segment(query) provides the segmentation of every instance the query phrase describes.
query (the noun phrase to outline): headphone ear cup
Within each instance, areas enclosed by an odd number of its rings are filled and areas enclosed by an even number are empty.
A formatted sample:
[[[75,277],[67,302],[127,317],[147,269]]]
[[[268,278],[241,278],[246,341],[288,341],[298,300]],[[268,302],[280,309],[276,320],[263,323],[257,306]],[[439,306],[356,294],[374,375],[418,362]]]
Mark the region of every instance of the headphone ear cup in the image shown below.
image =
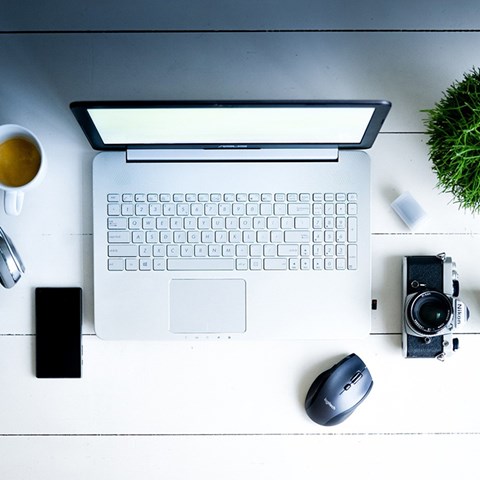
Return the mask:
[[[0,283],[6,288],[11,288],[17,283],[25,272],[25,268],[20,256],[11,240],[0,226]]]

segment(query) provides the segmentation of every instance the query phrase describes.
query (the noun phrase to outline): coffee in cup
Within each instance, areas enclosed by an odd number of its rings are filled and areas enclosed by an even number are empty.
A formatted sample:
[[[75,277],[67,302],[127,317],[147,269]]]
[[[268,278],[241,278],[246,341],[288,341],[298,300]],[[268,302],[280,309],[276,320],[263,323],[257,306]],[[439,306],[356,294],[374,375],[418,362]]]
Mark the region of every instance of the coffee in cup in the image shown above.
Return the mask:
[[[33,133],[26,129],[17,125],[4,125],[0,127],[0,188],[5,191],[5,199],[4,204],[5,212],[10,215],[19,215],[23,204],[24,192],[29,189],[38,184],[44,176],[46,165],[43,149],[37,138]]]

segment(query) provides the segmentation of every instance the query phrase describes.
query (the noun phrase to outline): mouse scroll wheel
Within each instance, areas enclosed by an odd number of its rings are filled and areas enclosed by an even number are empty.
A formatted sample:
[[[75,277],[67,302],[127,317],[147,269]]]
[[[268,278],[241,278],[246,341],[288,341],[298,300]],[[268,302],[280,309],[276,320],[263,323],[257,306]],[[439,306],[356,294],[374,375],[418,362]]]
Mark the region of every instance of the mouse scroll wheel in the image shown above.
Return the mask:
[[[364,375],[360,372],[358,372],[351,378],[351,382],[354,384],[356,384],[363,376]]]

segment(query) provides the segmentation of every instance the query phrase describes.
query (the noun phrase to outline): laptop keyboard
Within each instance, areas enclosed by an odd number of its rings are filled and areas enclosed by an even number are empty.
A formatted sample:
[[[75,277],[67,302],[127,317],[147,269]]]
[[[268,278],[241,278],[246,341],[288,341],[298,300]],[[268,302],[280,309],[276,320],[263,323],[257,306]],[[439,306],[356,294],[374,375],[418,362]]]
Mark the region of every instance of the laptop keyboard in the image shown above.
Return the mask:
[[[334,193],[173,193],[112,193],[107,195],[107,268],[111,271],[171,271],[294,270],[357,270],[357,252],[357,193]]]

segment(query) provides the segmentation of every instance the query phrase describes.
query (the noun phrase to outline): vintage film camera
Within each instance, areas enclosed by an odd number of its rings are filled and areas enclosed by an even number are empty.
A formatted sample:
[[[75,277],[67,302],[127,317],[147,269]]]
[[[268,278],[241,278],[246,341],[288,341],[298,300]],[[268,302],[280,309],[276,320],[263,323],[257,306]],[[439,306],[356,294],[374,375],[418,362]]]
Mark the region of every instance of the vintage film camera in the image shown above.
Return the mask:
[[[466,305],[458,299],[459,289],[458,277],[455,264],[451,258],[442,253],[435,256],[405,256],[403,260],[403,290],[404,304],[402,338],[403,355],[407,358],[435,358],[443,360],[457,350],[459,345],[458,339],[453,337],[453,332],[458,325],[468,320],[469,311]]]

